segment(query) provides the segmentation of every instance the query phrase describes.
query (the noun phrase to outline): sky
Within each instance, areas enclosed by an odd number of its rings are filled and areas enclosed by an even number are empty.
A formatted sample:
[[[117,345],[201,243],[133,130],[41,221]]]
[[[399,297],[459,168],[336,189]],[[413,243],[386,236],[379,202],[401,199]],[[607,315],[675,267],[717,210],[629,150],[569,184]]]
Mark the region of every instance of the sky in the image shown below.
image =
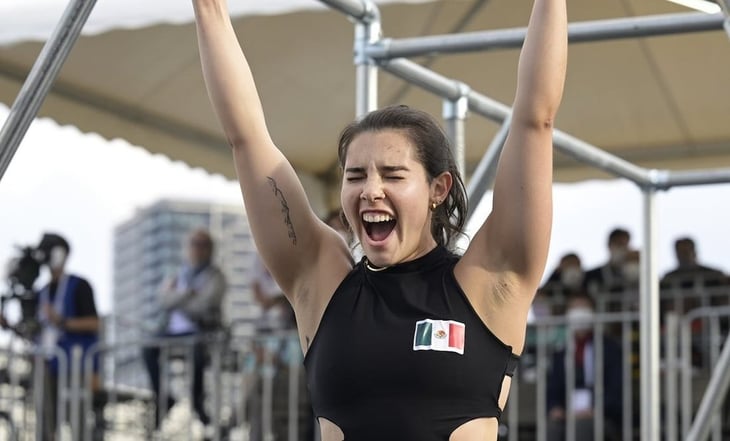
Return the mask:
[[[162,198],[179,198],[241,205],[241,197],[237,183],[149,152],[120,139],[108,141],[95,134],[86,134],[71,126],[60,126],[50,119],[43,118],[34,121],[0,183],[0,264],[4,268],[7,261],[16,254],[15,245],[36,245],[44,232],[57,232],[68,238],[73,248],[68,269],[89,279],[95,289],[98,307],[101,313],[111,313],[112,278],[113,274],[112,249],[114,228],[132,216],[136,209],[145,207]],[[597,266],[607,259],[606,236],[613,227],[622,226],[632,232],[632,245],[638,247],[643,243],[641,193],[632,183],[602,180],[571,184],[556,184],[554,188],[555,211],[552,240],[547,271],[551,270],[563,254],[574,250],[581,256],[586,267]],[[730,224],[729,185],[675,189],[659,194],[657,202],[659,217],[659,264],[662,273],[674,265],[672,242],[677,236],[688,235],[696,238],[701,261],[726,271],[730,271],[730,258],[727,228]],[[5,122],[9,107],[0,104],[0,122]],[[6,287],[4,274],[0,292],[4,292]]]

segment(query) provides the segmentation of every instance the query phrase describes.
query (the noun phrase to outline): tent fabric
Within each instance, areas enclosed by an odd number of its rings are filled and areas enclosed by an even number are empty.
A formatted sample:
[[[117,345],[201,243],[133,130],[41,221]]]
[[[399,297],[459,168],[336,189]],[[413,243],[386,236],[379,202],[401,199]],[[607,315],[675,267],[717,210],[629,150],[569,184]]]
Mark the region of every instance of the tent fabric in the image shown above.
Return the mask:
[[[719,31],[680,35],[574,44],[570,47],[567,85],[556,125],[564,131],[640,165],[655,168],[681,169],[730,166],[730,127],[727,122],[730,106],[730,42],[726,33]],[[187,22],[97,32],[80,37],[39,114],[109,139],[124,138],[130,143],[227,177],[234,177],[228,146],[207,99],[199,63],[194,24]],[[339,13],[319,8],[268,15],[247,15],[233,20],[252,67],[274,140],[298,171],[334,181],[336,177],[336,142],[340,129],[355,116],[355,71],[352,60],[353,24]],[[415,4],[389,4],[381,6],[384,36],[395,38],[526,26],[531,1],[497,0],[446,0]],[[496,50],[486,52],[418,58],[414,60],[509,105],[514,93],[518,50]],[[668,13],[687,12],[685,8],[660,0],[607,0],[600,2],[572,2],[569,6],[570,22]],[[31,41],[0,46],[0,101],[11,106],[43,44]],[[379,104],[406,103],[441,116],[442,100],[385,73],[380,73]],[[467,170],[475,167],[499,126],[473,114],[467,121]],[[558,155],[555,161],[556,181],[569,181],[600,177],[607,175]]]

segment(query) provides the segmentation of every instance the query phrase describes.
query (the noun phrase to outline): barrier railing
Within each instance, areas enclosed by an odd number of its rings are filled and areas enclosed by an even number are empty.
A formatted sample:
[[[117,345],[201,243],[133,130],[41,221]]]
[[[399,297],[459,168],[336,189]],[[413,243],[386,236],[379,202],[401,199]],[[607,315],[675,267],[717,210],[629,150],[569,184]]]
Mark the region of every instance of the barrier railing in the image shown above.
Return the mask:
[[[298,338],[293,331],[275,334],[231,337],[231,333],[215,333],[195,337],[155,338],[95,345],[82,357],[80,351],[73,351],[69,361],[59,348],[50,355],[31,345],[11,345],[0,352],[7,374],[0,395],[0,422],[5,420],[7,439],[42,439],[48,393],[44,380],[47,358],[52,354],[59,358],[56,438],[77,441],[94,441],[104,436],[126,435],[126,439],[197,439],[203,428],[194,418],[193,377],[196,344],[206,349],[204,405],[212,420],[205,434],[211,440],[236,439],[288,441],[310,439],[314,424],[305,384]],[[612,348],[620,348],[619,355],[606,347],[603,339],[594,338],[591,356],[594,361],[589,388],[594,399],[586,404],[575,386],[575,380],[583,375],[572,361],[578,348],[572,337],[582,327],[562,316],[540,318],[528,326],[528,337],[518,374],[513,378],[511,394],[503,421],[509,431],[507,440],[528,439],[550,441],[549,432],[562,425],[565,440],[581,440],[576,429],[584,422],[569,410],[575,407],[589,407],[592,414],[592,438],[601,439],[613,429],[618,439],[634,439],[638,428],[639,392],[637,333],[639,316],[636,312],[596,313],[589,328],[594,336],[607,335],[612,339]],[[698,308],[683,315],[669,314],[664,321],[662,374],[663,378],[664,438],[673,441],[686,437],[698,406],[700,397],[727,334],[730,306]],[[157,396],[148,388],[133,387],[124,383],[116,368],[105,372],[102,388],[97,390],[92,377],[94,357],[109,361],[122,352],[137,351],[141,360],[144,348],[159,349],[160,392]],[[608,396],[604,383],[605,376],[616,374],[603,368],[606,357],[621,357],[612,364],[621,368],[621,415],[619,421],[607,421],[604,400],[597,398]],[[547,399],[550,375],[557,361],[564,372],[565,420],[550,419]],[[170,395],[183,407],[155,432],[154,409],[159,408],[160,419],[165,420]],[[722,418],[715,414],[710,432],[713,440],[721,440],[728,433]],[[707,354],[697,358],[698,348]],[[698,321],[708,325],[697,328]],[[27,393],[18,393],[25,386]]]

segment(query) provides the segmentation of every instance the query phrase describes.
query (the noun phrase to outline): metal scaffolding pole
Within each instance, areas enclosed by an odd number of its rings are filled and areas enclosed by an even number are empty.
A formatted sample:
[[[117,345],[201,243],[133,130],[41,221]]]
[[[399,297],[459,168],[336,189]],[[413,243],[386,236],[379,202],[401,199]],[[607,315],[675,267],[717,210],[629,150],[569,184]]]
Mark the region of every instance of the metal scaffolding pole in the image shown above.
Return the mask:
[[[730,388],[730,334],[726,340],[717,364],[716,364],[711,377],[699,406],[696,417],[687,436],[687,441],[703,441],[707,439],[710,430],[712,426],[711,423],[713,416],[718,414]]]
[[[467,196],[470,201],[478,195],[483,195],[488,191],[493,188],[498,161],[508,134],[511,122],[511,112],[504,121],[502,125],[490,144],[475,170],[467,186]],[[469,210],[467,216],[467,224],[477,208],[477,204],[468,204]]]
[[[553,137],[555,148],[581,162],[592,165],[613,175],[626,178],[640,185],[651,185],[649,172],[642,168],[558,130],[554,130]],[[397,59],[381,62],[380,67],[394,75],[446,99],[457,99],[460,95],[460,82],[445,77],[431,70],[405,59]],[[511,112],[510,107],[472,90],[468,94],[469,110],[502,124]]]
[[[377,7],[369,0],[319,0],[324,4],[331,8],[341,12],[360,22],[366,22],[372,19],[377,12]]]
[[[720,5],[726,17],[724,21],[724,29],[730,39],[730,0],[722,0],[718,2]]]
[[[722,14],[709,14],[692,12],[688,13],[667,14],[569,23],[568,30],[569,42],[574,43],[676,34],[696,32],[722,30],[724,18]],[[385,39],[377,44],[367,48],[367,54],[376,59],[387,59],[441,53],[456,53],[502,49],[514,49],[522,46],[527,31],[526,27],[497,30],[399,39]]]
[[[468,112],[468,100],[467,96],[470,89],[464,83],[462,86],[462,96],[455,100],[446,99],[443,103],[443,116],[445,123],[445,130],[451,142],[451,146],[457,168],[463,177],[465,174],[465,150],[466,146],[465,135],[465,122]]]
[[[36,115],[80,33],[87,19],[95,4],[96,0],[74,0],[69,3],[64,12],[59,23],[44,46],[12,106],[8,117],[0,131],[0,180],[1,180],[28,128]]]
[[[661,434],[660,417],[659,334],[659,291],[656,250],[658,249],[657,237],[656,190],[652,188],[642,187],[644,199],[644,243],[641,253],[640,306],[640,312],[643,318],[640,322],[640,395],[641,399],[640,416],[640,440],[645,441],[658,441]]]
[[[704,185],[730,183],[730,168],[714,169],[683,171],[655,171],[653,175],[652,184],[656,189],[667,189],[671,187],[682,186]]]

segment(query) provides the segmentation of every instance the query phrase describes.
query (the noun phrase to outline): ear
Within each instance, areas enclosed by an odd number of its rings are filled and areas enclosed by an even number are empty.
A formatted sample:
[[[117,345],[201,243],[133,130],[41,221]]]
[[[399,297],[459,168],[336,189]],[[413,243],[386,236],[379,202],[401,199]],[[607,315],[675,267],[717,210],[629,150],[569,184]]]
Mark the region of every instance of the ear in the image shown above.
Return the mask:
[[[430,186],[430,201],[433,202],[443,203],[446,199],[450,191],[453,184],[453,178],[450,172],[447,171],[442,173],[433,179],[432,180]]]

